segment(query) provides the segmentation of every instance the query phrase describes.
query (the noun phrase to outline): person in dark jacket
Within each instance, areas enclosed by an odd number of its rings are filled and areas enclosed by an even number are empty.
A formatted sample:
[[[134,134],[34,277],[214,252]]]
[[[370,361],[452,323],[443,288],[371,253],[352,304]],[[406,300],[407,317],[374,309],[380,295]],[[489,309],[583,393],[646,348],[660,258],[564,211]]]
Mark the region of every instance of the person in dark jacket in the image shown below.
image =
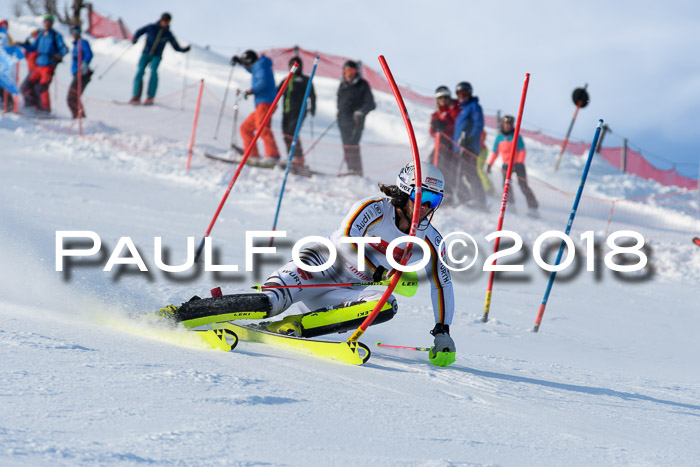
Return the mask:
[[[309,80],[309,76],[302,74],[302,61],[300,57],[296,56],[289,60],[289,68],[296,62],[298,67],[283,96],[283,105],[282,128],[285,144],[287,148],[287,155],[290,152],[294,134],[300,114],[306,90]],[[312,83],[309,95],[306,109],[313,117],[315,114],[316,98],[314,88]],[[293,163],[300,165],[304,165],[302,145],[298,138],[293,159]],[[279,90],[282,84],[281,82],[277,89]],[[307,113],[300,117],[304,119]]]
[[[343,68],[343,76],[337,94],[337,119],[344,148],[344,155],[346,164],[350,173],[362,176],[363,170],[359,144],[362,135],[366,114],[377,108],[369,85],[358,73],[358,64],[353,61],[346,61]]]
[[[477,160],[481,150],[481,136],[484,126],[483,111],[479,103],[478,97],[472,96],[472,85],[467,82],[460,82],[456,87],[456,93],[461,110],[455,123],[453,139],[459,147],[455,148],[457,163],[459,168],[455,171],[456,179],[452,185],[456,191],[456,197],[458,201],[465,202],[469,201],[472,207],[482,210],[487,210],[484,188],[477,171]]]
[[[73,46],[71,70],[73,77],[67,96],[67,103],[74,119],[80,117],[84,118],[86,117],[82,103],[79,99],[90,80],[93,73],[89,66],[93,56],[90,45],[87,40],[81,38],[81,29],[79,25],[75,25],[71,27],[71,32],[73,39]],[[80,94],[78,91],[78,83],[80,80]]]
[[[157,70],[162,59],[162,55],[166,44],[169,42],[176,51],[184,53],[190,51],[190,46],[182,48],[178,43],[169,28],[172,17],[168,12],[162,14],[159,22],[153,23],[145,26],[136,31],[133,37],[133,43],[135,44],[142,34],[146,34],[146,43],[143,52],[139,61],[137,72],[134,80],[132,96],[130,103],[138,105],[141,101],[141,97],[143,85],[143,78],[146,67],[150,65],[150,76],[147,94],[147,99],[142,103],[145,105],[151,105],[155,96],[158,84],[158,77]]]
[[[27,106],[36,106],[40,111],[51,112],[50,102],[49,87],[54,75],[55,68],[69,51],[65,44],[62,36],[53,29],[54,17],[50,14],[46,14],[43,19],[44,28],[37,36],[33,42],[24,44],[25,49],[29,52],[37,51],[36,67],[23,83],[21,89]]]
[[[251,88],[245,92],[244,99],[253,94],[255,98],[255,111],[248,116],[240,126],[240,132],[245,149],[251,144],[255,134],[273,103],[277,95],[271,59],[263,54],[259,56],[254,50],[248,50],[240,56],[234,56],[231,60],[231,65],[241,64],[251,75]],[[260,130],[260,138],[264,144],[267,163],[275,164],[279,161],[280,155],[271,128],[271,118]],[[249,157],[254,158],[259,157],[257,143],[252,147]]]

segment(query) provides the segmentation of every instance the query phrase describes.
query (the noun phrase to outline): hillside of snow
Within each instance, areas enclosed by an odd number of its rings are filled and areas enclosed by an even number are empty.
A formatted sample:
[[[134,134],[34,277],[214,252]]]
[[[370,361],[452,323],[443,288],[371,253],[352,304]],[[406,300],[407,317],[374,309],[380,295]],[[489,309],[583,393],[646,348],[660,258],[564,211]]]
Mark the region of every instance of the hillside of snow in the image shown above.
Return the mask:
[[[491,213],[443,205],[432,220],[443,235],[464,230],[475,236],[480,248],[478,267],[453,275],[457,305],[451,332],[457,346],[457,362],[446,369],[431,366],[422,352],[376,348],[374,342],[413,346],[431,346],[433,321],[428,284],[423,282],[414,298],[399,297],[399,314],[387,323],[370,327],[361,340],[373,349],[369,363],[357,367],[256,343],[241,342],[230,354],[193,346],[184,330],[160,341],[148,326],[127,316],[146,314],[168,303],[179,304],[220,284],[225,293],[245,292],[290,258],[293,242],[307,235],[329,235],[355,200],[378,193],[376,182],[390,182],[411,156],[404,126],[393,97],[375,92],[378,108],[369,115],[362,146],[366,177],[336,177],[342,159],[338,130],[333,126],[307,159],[312,167],[327,174],[304,178],[290,175],[278,226],[288,237],[276,243],[279,250],[258,260],[254,272],[245,272],[245,231],[270,230],[284,171],[244,167],[212,232],[218,264],[239,264],[241,272],[164,273],[155,267],[154,238],[161,237],[168,264],[184,263],[187,237],[201,239],[237,167],[202,157],[204,151],[224,153],[232,137],[234,90],[249,87],[249,74],[234,68],[222,123],[216,135],[217,120],[231,71],[225,58],[195,46],[188,56],[167,49],[161,67],[157,104],[150,109],[117,104],[127,100],[141,47],[108,39],[92,40],[96,72],[84,98],[87,115],[81,138],[65,104],[68,64],[60,65],[51,91],[56,119],[36,119],[10,114],[0,118],[0,401],[0,465],[438,465],[694,465],[700,457],[699,297],[700,249],[689,241],[700,229],[697,197],[686,195],[635,202],[614,200],[672,193],[673,189],[621,174],[601,160],[594,161],[572,233],[581,266],[561,272],[555,282],[539,334],[531,331],[549,276],[532,259],[532,244],[543,231],[565,228],[585,159],[568,154],[557,174],[551,171],[558,150],[526,140],[531,183],[542,204],[542,220],[525,217],[522,193],[514,186],[519,213],[508,208],[504,227],[520,233],[527,247],[510,261],[524,264],[524,271],[497,275],[488,323],[481,323],[488,278],[480,269],[494,245],[483,238],[497,228],[498,198],[490,198]],[[650,266],[639,273],[612,273],[602,262],[607,234],[624,229],[641,231],[651,247]],[[66,261],[64,272],[56,272],[56,231],[91,231],[99,234],[103,249],[92,258]],[[306,148],[334,121],[337,79],[315,79],[318,114],[305,124],[301,135]],[[131,237],[149,272],[130,265],[102,270],[122,237]],[[427,126],[432,109],[407,103],[423,155],[430,149]],[[589,229],[603,245],[596,255],[596,272],[586,272],[585,249],[579,235]],[[196,97],[202,77],[205,87],[191,168],[186,167]],[[11,22],[12,32],[20,38],[39,23],[34,18]],[[240,99],[238,125],[252,110],[252,102]],[[279,111],[272,122],[275,130],[281,125]],[[328,337],[344,341],[348,334]],[[120,56],[113,68],[98,78]]]

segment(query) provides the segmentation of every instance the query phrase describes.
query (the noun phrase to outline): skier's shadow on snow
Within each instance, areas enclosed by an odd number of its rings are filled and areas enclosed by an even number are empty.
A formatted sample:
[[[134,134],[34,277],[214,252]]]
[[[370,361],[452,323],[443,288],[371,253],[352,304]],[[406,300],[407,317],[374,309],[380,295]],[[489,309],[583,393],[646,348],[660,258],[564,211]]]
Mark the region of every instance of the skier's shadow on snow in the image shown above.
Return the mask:
[[[615,397],[631,401],[635,400],[644,401],[667,405],[680,408],[689,409],[700,412],[700,405],[691,404],[662,399],[657,398],[637,393],[632,393],[597,387],[561,383],[539,379],[505,374],[452,365],[449,370],[455,370],[481,377],[505,381],[535,385],[550,388],[596,396],[600,396]],[[700,416],[700,414],[689,414],[690,415]]]

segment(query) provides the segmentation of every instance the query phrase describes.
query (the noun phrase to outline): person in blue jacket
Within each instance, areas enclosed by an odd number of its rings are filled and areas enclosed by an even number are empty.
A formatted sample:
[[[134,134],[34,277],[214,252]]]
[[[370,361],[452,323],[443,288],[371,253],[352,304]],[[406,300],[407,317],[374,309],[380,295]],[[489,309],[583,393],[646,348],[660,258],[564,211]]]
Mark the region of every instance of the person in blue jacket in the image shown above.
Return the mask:
[[[44,29],[39,32],[35,40],[31,43],[25,41],[24,48],[29,52],[37,51],[36,67],[23,83],[21,89],[27,106],[36,106],[40,111],[51,112],[49,88],[57,65],[63,60],[63,56],[69,52],[61,35],[53,29],[54,15],[48,14],[43,17]]]
[[[147,93],[147,97],[143,104],[152,106],[158,84],[158,77],[157,70],[160,64],[165,45],[169,42],[176,51],[184,53],[190,51],[190,45],[182,48],[178,43],[169,28],[172,17],[167,11],[161,15],[160,21],[145,26],[136,31],[133,37],[133,41],[134,45],[142,35],[146,33],[146,43],[143,52],[139,61],[137,72],[133,84],[132,98],[129,102],[133,104],[140,104],[143,85],[143,78],[146,67],[150,65],[150,76]]]
[[[251,75],[251,88],[245,92],[245,98],[252,94],[255,98],[255,111],[249,115],[240,127],[240,133],[242,137],[244,148],[248,147],[253,139],[254,135],[277,96],[277,90],[272,69],[272,61],[262,53],[259,57],[254,50],[247,50],[243,55],[232,57],[231,62],[233,66],[240,63]],[[270,118],[260,131],[260,138],[264,143],[266,158],[266,162],[274,163],[281,158],[271,128],[271,120]],[[254,158],[260,156],[256,144],[251,150],[249,157]]]
[[[70,27],[73,40],[73,46],[71,70],[73,77],[67,96],[67,103],[74,119],[80,117],[85,118],[86,116],[82,103],[79,99],[90,80],[93,72],[89,67],[93,54],[90,46],[87,40],[81,38],[81,30],[80,25],[74,25]],[[78,83],[80,80],[80,94],[78,91]]]
[[[458,168],[455,172],[456,177],[447,189],[453,192],[458,201],[465,202],[469,201],[471,206],[481,210],[487,210],[485,192],[477,170],[477,160],[481,150],[481,136],[484,126],[483,111],[479,103],[478,97],[473,96],[473,92],[471,84],[467,82],[459,82],[456,87],[456,93],[461,110],[456,119],[453,140],[458,144],[455,149]]]

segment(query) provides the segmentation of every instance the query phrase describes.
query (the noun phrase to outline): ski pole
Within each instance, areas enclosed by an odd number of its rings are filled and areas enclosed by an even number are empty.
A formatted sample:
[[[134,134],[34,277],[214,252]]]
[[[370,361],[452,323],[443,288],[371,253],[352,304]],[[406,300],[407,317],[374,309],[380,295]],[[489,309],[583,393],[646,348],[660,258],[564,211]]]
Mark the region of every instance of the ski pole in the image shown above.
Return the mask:
[[[239,175],[259,137],[262,129],[270,119],[276,108],[278,102],[288,85],[298,66],[293,65],[287,77],[280,88],[275,98],[255,133],[253,138],[245,150],[243,157],[226,190],[220,202],[196,252],[195,259],[196,263],[205,245],[205,241],[211,232],[216,221]]]
[[[414,237],[420,221],[420,209],[422,197],[422,177],[420,163],[420,156],[414,131],[404,102],[399,89],[384,57],[380,55],[378,58],[387,79],[394,95],[405,124],[412,150],[414,167],[415,195],[414,210],[408,235]],[[351,336],[347,342],[355,342],[359,339],[376,317],[396,287],[402,275],[401,271],[397,271],[386,290],[371,313],[365,319],[360,326]],[[400,261],[400,265],[405,265],[411,255],[411,250],[414,243],[408,243]]]
[[[569,235],[575,217],[592,160],[595,153],[595,148],[601,132],[603,124],[603,120],[599,119],[592,144],[580,182],[579,186],[565,231],[565,235]],[[547,303],[556,275],[556,271],[552,271],[546,289],[543,300],[540,306],[533,330],[534,332],[538,332]],[[559,266],[566,242],[562,240],[555,262],[554,266]]]
[[[181,105],[180,110],[184,109],[185,94],[187,89],[186,80],[187,73],[189,66],[189,53],[186,53],[185,60],[185,67],[183,73],[183,90],[181,96]]]
[[[231,80],[235,68],[236,67],[232,66],[228,77],[227,84],[219,113],[215,130],[214,139],[216,140],[217,138],[226,102]]]
[[[328,126],[311,145],[304,153],[303,155],[305,156],[309,154],[318,143],[326,134],[336,123],[338,119],[334,119]]]
[[[128,52],[135,43],[132,43],[108,66],[102,73],[98,78],[100,81],[104,75],[119,61],[121,60],[124,55]]]
[[[292,285],[282,285],[266,286],[257,284],[251,288],[261,293],[262,290],[277,289],[315,288],[336,287],[358,287],[381,286],[389,286],[391,281],[390,279],[375,282],[339,283]],[[395,292],[401,295],[409,297],[414,296],[418,288],[418,278],[416,272],[405,272],[400,283],[395,287]]]
[[[297,122],[289,152],[285,172],[280,190],[277,206],[272,227],[272,231],[275,231],[277,223],[287,179],[289,174],[293,158],[296,148],[299,134],[304,117],[308,98],[312,85],[312,83],[319,60],[319,56],[317,55],[314,60],[312,70],[308,81]],[[275,238],[271,236],[269,246],[272,247],[274,239]]]
[[[419,351],[429,351],[432,349],[428,347],[424,347],[402,346],[385,344],[380,341],[377,341],[375,346],[387,348],[401,349]]]
[[[529,82],[530,74],[526,73],[516,124],[514,131],[511,147],[511,153],[503,189],[497,232],[502,230],[510,186],[511,176],[512,174],[522,118],[527,92]],[[487,322],[490,309],[491,299],[494,280],[496,270],[495,269],[496,259],[491,264],[484,309],[484,313],[482,317],[482,322]],[[500,243],[500,237],[496,237],[494,244],[494,254],[498,252]]]
[[[237,89],[235,95],[234,103],[233,107],[234,111],[233,126],[231,140],[231,148],[228,149],[230,151],[233,146],[237,144],[237,123],[239,111],[239,105],[241,93],[240,89]]]

